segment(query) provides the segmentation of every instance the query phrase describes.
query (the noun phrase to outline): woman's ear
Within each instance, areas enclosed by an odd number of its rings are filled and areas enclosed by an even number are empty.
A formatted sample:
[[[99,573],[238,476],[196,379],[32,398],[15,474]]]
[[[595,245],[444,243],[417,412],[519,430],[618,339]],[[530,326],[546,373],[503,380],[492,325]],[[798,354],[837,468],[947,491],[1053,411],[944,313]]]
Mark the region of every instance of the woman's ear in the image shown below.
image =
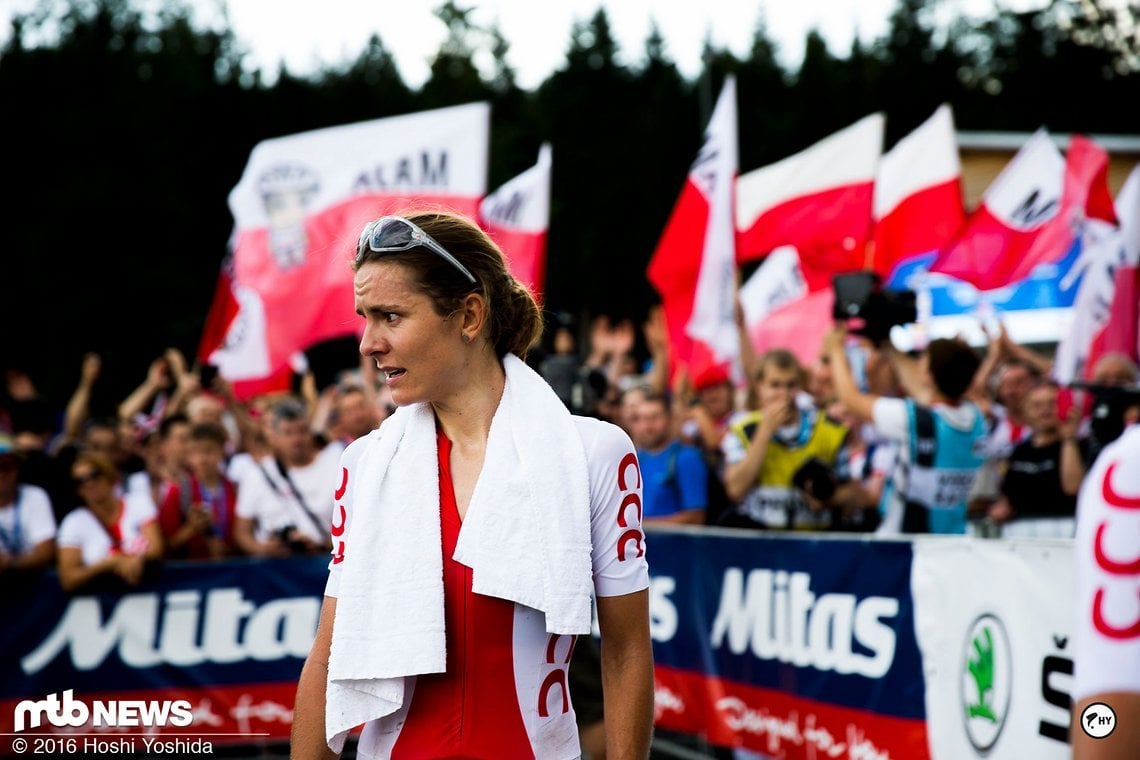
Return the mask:
[[[482,295],[478,293],[471,293],[465,297],[461,310],[462,317],[461,328],[465,342],[469,342],[473,339],[483,330],[487,317],[487,305]]]

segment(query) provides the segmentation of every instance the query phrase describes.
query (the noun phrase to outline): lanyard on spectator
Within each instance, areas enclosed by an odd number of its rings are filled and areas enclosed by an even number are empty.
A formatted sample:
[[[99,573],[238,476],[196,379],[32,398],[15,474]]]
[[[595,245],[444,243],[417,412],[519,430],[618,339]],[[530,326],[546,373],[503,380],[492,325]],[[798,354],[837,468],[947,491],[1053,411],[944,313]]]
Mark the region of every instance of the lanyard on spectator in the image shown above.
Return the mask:
[[[122,547],[121,529],[119,523],[125,511],[125,505],[120,499],[119,506],[120,506],[119,517],[112,526],[108,526],[102,519],[95,515],[95,518],[100,527],[104,530],[111,542],[111,553],[121,553]]]
[[[273,461],[277,471],[284,480],[288,490],[284,495],[291,495],[300,506],[302,511],[317,529],[318,535],[322,535],[328,530],[328,526],[323,525],[319,519],[309,508],[307,503],[301,493],[296,487],[289,476],[286,468],[279,458],[274,457]],[[263,473],[275,492],[280,492],[277,484],[265,468],[261,468]]]
[[[199,483],[200,497],[207,505],[219,534],[225,536],[228,526],[226,504],[226,490],[223,482],[219,482],[216,489],[209,488],[203,484]]]
[[[13,527],[11,535],[0,524],[0,544],[2,544],[5,551],[14,557],[18,556],[21,552],[22,548],[22,538],[20,522],[21,488],[17,484],[13,509]]]

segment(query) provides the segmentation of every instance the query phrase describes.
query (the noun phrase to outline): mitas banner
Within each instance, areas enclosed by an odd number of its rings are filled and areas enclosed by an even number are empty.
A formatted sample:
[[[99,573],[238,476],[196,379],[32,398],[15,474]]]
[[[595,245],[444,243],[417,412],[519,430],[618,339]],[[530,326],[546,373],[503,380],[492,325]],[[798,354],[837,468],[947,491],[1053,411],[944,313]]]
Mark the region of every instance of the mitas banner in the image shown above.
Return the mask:
[[[230,286],[220,288],[209,318],[212,334],[205,335],[199,357],[218,366],[221,375],[232,381],[263,379],[287,366],[291,355],[321,341],[352,334],[355,330],[351,262],[360,231],[366,222],[384,214],[442,208],[473,217],[486,190],[490,106],[478,103],[317,130],[264,141],[255,146],[241,179],[228,199],[236,223],[231,243],[232,258],[222,277]]]

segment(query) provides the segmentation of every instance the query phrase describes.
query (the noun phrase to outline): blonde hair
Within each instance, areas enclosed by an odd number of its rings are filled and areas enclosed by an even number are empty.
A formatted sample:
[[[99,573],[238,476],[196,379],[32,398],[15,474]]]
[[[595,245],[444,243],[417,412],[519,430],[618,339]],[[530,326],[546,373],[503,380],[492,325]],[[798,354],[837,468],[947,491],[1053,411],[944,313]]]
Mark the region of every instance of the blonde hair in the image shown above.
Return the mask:
[[[766,370],[770,366],[786,371],[795,371],[802,388],[806,383],[806,372],[795,355],[786,349],[778,348],[766,351],[757,361],[753,381],[757,382],[763,380]]]

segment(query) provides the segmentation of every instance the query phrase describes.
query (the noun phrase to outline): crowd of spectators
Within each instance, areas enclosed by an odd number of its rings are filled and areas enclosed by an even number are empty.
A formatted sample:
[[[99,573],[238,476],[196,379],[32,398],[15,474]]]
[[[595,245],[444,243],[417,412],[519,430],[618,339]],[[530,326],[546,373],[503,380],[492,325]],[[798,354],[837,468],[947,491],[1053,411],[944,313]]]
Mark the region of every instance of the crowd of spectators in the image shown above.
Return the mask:
[[[561,315],[552,320],[549,340],[528,358],[572,411],[613,421],[627,431],[637,449],[643,476],[645,524],[686,523],[752,530],[845,531],[1066,537],[1074,533],[1075,494],[1099,446],[1088,397],[1052,382],[1049,356],[1016,344],[1000,329],[980,351],[958,340],[934,340],[919,353],[904,353],[838,327],[828,334],[809,367],[784,348],[757,355],[743,338],[740,367],[689,372],[671,365],[663,318],[655,311],[641,327],[598,317],[584,331]],[[348,443],[376,428],[393,409],[376,369],[354,359],[323,389],[308,372],[294,392],[267,394],[240,402],[227,382],[215,376],[206,387],[177,351],[169,349],[153,360],[145,377],[108,418],[91,415],[91,398],[102,369],[98,355],[84,357],[72,398],[57,412],[41,397],[27,372],[8,369],[0,398],[0,574],[56,567],[62,587],[71,592],[95,581],[134,585],[163,560],[198,561],[235,556],[317,555],[328,551],[340,454]],[[1095,366],[1094,381],[1108,387],[1137,387],[1137,365],[1126,356],[1109,353]],[[1113,407],[1121,425],[1140,419],[1140,403]]]
[[[1076,493],[1098,450],[1128,424],[1140,421],[1140,379],[1135,361],[1119,352],[1102,355],[1092,368],[1091,389],[1062,388],[1052,380],[1052,359],[1045,350],[1016,344],[1002,327],[985,332],[989,344],[978,349],[959,339],[937,339],[915,352],[898,352],[888,340],[875,340],[837,326],[825,338],[807,367],[789,347],[755,354],[741,326],[741,366],[708,369],[691,378],[685,369],[672,367],[661,313],[653,313],[640,332],[648,360],[639,366],[633,359],[637,334],[632,324],[598,319],[590,326],[588,350],[575,352],[575,333],[569,321],[557,323],[552,353],[537,365],[573,411],[603,417],[623,426],[635,444],[643,471],[645,523],[696,523],[757,530],[857,531],[888,535],[927,533],[1017,537],[1072,537],[1074,528]],[[1107,387],[1123,391],[1113,404],[1098,404],[1098,393]]]
[[[102,370],[100,357],[91,353],[82,360],[77,386],[63,409],[57,411],[39,395],[29,373],[9,368],[0,397],[0,573],[9,574],[56,567],[63,590],[136,585],[165,560],[197,561],[239,556],[316,555],[327,552],[340,454],[352,439],[369,433],[390,411],[384,386],[365,362],[344,371],[325,389],[318,389],[311,371],[300,378],[298,392],[268,393],[240,402],[227,381],[216,376],[203,388],[199,371],[190,369],[179,351],[169,349],[152,361],[144,380],[117,405],[116,414],[106,417],[91,414],[91,401]]]

